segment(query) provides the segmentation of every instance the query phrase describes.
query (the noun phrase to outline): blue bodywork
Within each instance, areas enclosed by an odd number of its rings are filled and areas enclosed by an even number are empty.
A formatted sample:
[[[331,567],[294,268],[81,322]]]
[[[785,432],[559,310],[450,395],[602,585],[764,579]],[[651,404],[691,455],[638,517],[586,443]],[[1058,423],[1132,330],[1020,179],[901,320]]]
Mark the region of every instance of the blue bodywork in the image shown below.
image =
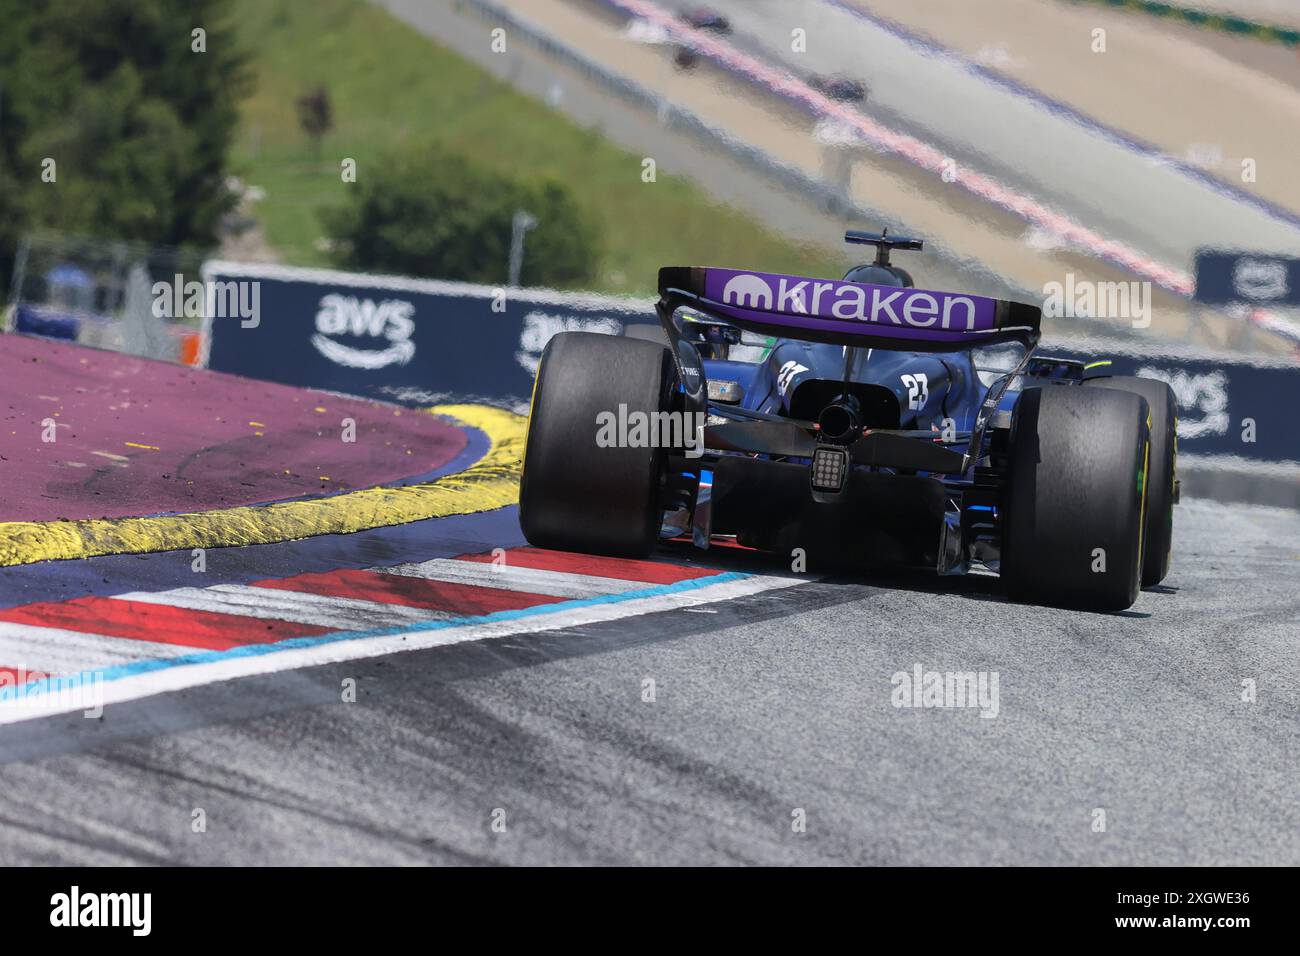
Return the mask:
[[[945,419],[951,419],[958,431],[969,431],[987,390],[980,382],[970,353],[893,352],[875,349],[857,349],[849,377],[852,382],[870,384],[891,391],[897,404],[898,422],[886,427],[906,429],[941,429]],[[720,360],[704,359],[709,381],[724,380],[749,372],[742,407],[756,411],[793,417],[809,417],[792,411],[792,403],[806,382],[819,381],[841,383],[845,361],[845,347],[783,339],[777,340],[766,358],[756,365]],[[1014,405],[1014,394],[1005,399]]]
[[[1041,314],[1037,307],[973,295],[916,290],[909,273],[889,263],[890,250],[922,248],[920,240],[851,232],[845,239],[877,246],[876,262],[855,268],[840,282],[727,269],[667,267],[660,271],[659,315],[678,369],[680,408],[704,416],[702,448],[675,461],[667,486],[675,502],[666,513],[664,535],[689,532],[698,547],[708,547],[714,534],[735,535],[740,543],[771,551],[816,551],[835,558],[931,567],[944,574],[965,572],[973,561],[998,568],[1007,449],[1021,381],[1027,377],[1081,379],[1081,364],[1033,359]],[[949,312],[961,308],[966,321],[951,323]]]
[[[806,530],[824,516],[827,525],[845,524],[844,514],[879,514],[882,508],[893,512],[900,497],[912,504],[896,506],[903,519],[891,529],[877,519],[850,543],[870,546],[852,556],[867,560],[874,554],[888,554],[890,563],[925,565],[947,574],[966,572],[973,560],[996,570],[998,562],[1000,494],[988,474],[978,475],[977,465],[989,465],[988,450],[1005,428],[1021,391],[1008,387],[1001,395],[993,421],[965,473],[938,473],[889,467],[856,468],[858,487],[867,489],[838,510],[808,499],[805,479],[786,481],[736,507],[725,508],[737,471],[727,472],[718,462],[727,458],[748,477],[763,462],[807,471],[809,458],[711,450],[698,466],[698,488],[692,507],[696,544],[706,548],[713,533],[737,534],[742,543],[782,551],[789,542],[778,534],[746,534],[750,517],[764,528],[776,516],[789,517],[790,541],[816,538]],[[709,356],[729,353],[725,346],[701,345],[703,369],[713,391],[734,401],[709,401],[710,422],[736,408],[762,415],[800,421],[815,420],[822,407],[845,389],[846,358],[849,388],[868,398],[868,425],[885,430],[950,436],[944,446],[965,454],[983,402],[1002,371],[977,369],[973,352],[919,352],[856,348],[776,337],[747,361]],[[1014,364],[1009,355],[997,363],[1000,370]],[[915,534],[914,547],[895,544]],[[830,550],[843,551],[844,540],[830,544]]]
[[[999,372],[984,370],[982,378],[972,352],[904,352],[875,349],[856,349],[848,380],[887,391],[892,395],[897,420],[876,422],[882,428],[942,432],[946,426],[963,436],[971,432],[980,408]],[[797,419],[816,419],[815,405],[830,392],[840,392],[844,374],[846,347],[788,339],[774,339],[758,363],[703,357],[706,378],[711,382],[735,382],[743,392],[739,407],[756,412]],[[997,409],[1010,413],[1021,393],[1015,382],[1002,395]],[[800,401],[805,385],[820,390],[806,402]],[[965,452],[966,446],[959,442],[952,447]]]

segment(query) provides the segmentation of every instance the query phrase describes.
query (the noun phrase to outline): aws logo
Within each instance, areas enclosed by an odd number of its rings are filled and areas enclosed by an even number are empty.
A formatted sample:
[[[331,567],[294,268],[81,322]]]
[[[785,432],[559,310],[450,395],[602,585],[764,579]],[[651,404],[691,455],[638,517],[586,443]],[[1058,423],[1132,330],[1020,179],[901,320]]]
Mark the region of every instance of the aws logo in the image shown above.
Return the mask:
[[[544,348],[553,336],[563,331],[582,331],[618,335],[623,332],[623,325],[614,319],[605,317],[587,318],[569,315],[553,315],[538,311],[533,311],[525,315],[518,350],[515,355],[517,363],[532,375],[536,374]]]
[[[411,339],[414,328],[412,303],[401,300],[383,300],[377,304],[372,300],[330,293],[321,299],[315,321],[316,332],[311,339],[313,346],[327,359],[345,367],[363,369],[377,369],[396,364],[406,365],[415,355],[415,344]],[[337,336],[376,340],[377,347],[359,347],[336,341]]]
[[[1136,371],[1138,376],[1162,380],[1169,384],[1178,402],[1179,410],[1177,433],[1180,439],[1192,439],[1227,434],[1230,422],[1229,411],[1228,378],[1224,372],[1217,370],[1203,374],[1191,373],[1181,369],[1169,369],[1145,366]]]
[[[1234,291],[1243,298],[1252,301],[1284,300],[1289,294],[1288,271],[1285,263],[1280,261],[1245,258],[1238,261],[1234,266],[1233,277]]]

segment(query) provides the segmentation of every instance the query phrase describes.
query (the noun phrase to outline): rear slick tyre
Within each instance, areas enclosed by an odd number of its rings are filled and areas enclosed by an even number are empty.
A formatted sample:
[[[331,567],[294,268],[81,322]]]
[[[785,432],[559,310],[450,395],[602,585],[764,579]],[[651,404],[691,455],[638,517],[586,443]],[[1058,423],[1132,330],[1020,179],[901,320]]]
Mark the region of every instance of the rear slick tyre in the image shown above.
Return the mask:
[[[1138,596],[1142,569],[1144,512],[1150,444],[1147,403],[1141,396],[1124,391],[1061,385],[1026,389],[1020,396],[1012,416],[1009,475],[1002,508],[1004,522],[1001,572],[1011,596],[1028,602],[1110,612],[1130,608]]]
[[[621,441],[605,448],[596,443],[601,415],[651,414],[667,410],[669,389],[674,377],[671,353],[654,342],[585,332],[563,332],[552,337],[543,353],[535,382],[520,488],[519,513],[522,532],[532,545],[549,549],[642,558],[655,549],[662,519],[661,482],[666,450],[643,443],[634,448]]]
[[[1147,401],[1151,414],[1150,426],[1151,438],[1150,466],[1148,474],[1142,588],[1155,587],[1167,576],[1171,561],[1174,504],[1176,495],[1177,401],[1168,383],[1149,377],[1101,377],[1085,380],[1084,385],[1125,391],[1140,395]]]

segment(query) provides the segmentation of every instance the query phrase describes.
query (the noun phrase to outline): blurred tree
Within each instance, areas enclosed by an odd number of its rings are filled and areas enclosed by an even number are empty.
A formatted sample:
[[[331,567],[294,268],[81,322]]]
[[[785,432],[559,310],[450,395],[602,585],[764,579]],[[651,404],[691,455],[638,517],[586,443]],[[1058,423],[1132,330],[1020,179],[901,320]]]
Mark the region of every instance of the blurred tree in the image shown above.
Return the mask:
[[[227,151],[238,121],[238,105],[252,84],[246,56],[236,47],[228,0],[44,0],[0,0],[0,183],[0,289],[8,286],[17,239],[32,227],[49,227],[87,234],[179,245],[205,245],[214,242],[220,218],[234,203],[225,186]],[[55,182],[41,180],[44,160],[55,160]]]
[[[132,65],[124,64],[98,84],[87,88],[73,99],[66,114],[50,120],[30,132],[20,151],[21,168],[34,171],[30,204],[43,227],[101,236],[168,241],[184,197],[176,196],[176,184],[187,177],[187,161],[194,149],[194,136],[166,104],[143,93],[141,78]],[[45,157],[56,159],[57,182],[42,182],[38,175]]]
[[[312,91],[300,97],[296,102],[300,126],[312,142],[315,155],[319,158],[322,138],[333,126],[332,103],[326,87],[320,86]]]
[[[323,211],[322,217],[336,248],[335,258],[342,267],[482,283],[502,283],[506,280],[513,217],[520,209],[534,216],[539,224],[528,234],[520,284],[573,288],[591,280],[600,256],[599,232],[566,185],[555,180],[519,181],[470,163],[465,157],[435,148],[413,149],[381,160],[375,169],[359,177],[350,203]]]

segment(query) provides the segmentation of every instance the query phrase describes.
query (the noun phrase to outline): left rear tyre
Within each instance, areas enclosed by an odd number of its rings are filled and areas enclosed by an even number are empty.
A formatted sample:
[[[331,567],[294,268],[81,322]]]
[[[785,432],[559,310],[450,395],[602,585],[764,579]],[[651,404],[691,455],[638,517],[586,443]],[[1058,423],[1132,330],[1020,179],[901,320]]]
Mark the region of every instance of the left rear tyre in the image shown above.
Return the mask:
[[[654,444],[598,441],[603,415],[626,421],[668,410],[670,388],[675,379],[671,353],[661,345],[648,341],[583,332],[564,332],[552,337],[543,353],[535,383],[520,490],[519,514],[522,531],[531,544],[549,549],[635,557],[647,556],[656,545],[663,512],[662,495],[665,449]]]

